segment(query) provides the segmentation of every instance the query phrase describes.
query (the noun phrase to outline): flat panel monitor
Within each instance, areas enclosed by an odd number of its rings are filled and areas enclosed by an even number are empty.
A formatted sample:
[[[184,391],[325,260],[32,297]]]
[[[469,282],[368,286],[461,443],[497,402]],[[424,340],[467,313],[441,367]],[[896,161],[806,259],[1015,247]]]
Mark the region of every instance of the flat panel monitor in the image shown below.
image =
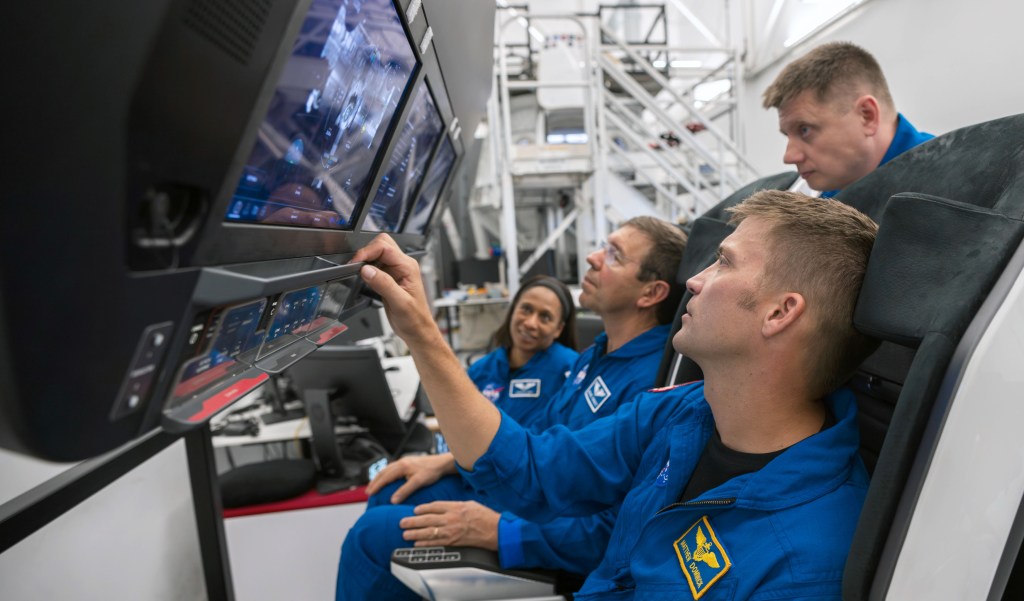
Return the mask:
[[[358,424],[364,427],[392,454],[400,448],[406,428],[397,410],[376,349],[369,347],[327,345],[320,348],[288,369],[287,374],[300,397],[313,390],[329,391],[332,413],[336,417],[346,416],[355,418]]]
[[[225,216],[227,222],[270,224],[333,229],[350,229],[372,182],[373,166],[383,146],[385,135],[416,69],[416,57],[392,0],[314,0],[283,70]]]
[[[423,178],[432,152],[443,132],[444,125],[427,85],[424,83],[417,92],[407,118],[392,152],[387,168],[362,226],[363,231],[377,231],[396,232]]]
[[[449,137],[445,136],[432,161],[417,199],[403,227],[402,232],[420,235],[424,235],[434,213],[444,187],[455,163],[456,155],[454,146]]]

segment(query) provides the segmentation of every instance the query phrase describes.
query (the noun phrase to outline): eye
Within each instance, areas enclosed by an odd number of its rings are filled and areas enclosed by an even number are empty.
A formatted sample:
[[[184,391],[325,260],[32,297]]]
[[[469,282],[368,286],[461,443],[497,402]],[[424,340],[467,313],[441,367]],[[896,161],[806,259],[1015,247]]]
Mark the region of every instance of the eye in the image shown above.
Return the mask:
[[[807,138],[812,132],[812,130],[808,125],[803,125],[798,128],[799,135],[803,138]]]

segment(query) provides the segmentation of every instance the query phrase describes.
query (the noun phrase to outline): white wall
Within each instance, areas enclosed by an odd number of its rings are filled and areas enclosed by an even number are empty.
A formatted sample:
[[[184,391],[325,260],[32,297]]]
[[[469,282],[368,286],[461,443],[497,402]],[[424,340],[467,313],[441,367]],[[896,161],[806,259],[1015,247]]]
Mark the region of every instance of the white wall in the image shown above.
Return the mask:
[[[1024,27],[1024,3],[994,0],[872,0],[831,31],[796,48],[794,53],[746,82],[741,115],[745,130],[747,152],[758,169],[765,175],[791,169],[781,162],[785,141],[778,132],[776,111],[761,109],[760,95],[787,62],[825,41],[850,41],[864,47],[878,59],[886,75],[898,109],[919,129],[937,134],[991,119],[1024,112],[1024,45],[1020,41]]]
[[[206,598],[184,443],[180,440],[0,555],[0,598],[4,601],[33,601],[43,599],[66,599],[78,601],[197,601]],[[44,463],[3,452],[0,456],[0,503],[56,475],[68,466]]]

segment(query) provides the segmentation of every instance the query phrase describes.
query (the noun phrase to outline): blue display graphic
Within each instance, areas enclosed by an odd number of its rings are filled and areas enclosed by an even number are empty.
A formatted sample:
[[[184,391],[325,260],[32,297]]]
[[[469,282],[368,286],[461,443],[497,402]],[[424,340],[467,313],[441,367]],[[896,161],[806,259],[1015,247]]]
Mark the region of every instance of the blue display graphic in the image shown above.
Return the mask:
[[[277,85],[225,217],[227,221],[350,230],[368,191],[376,156],[416,67],[416,58],[392,0],[315,0],[310,8]]]
[[[443,131],[444,125],[428,89],[425,84],[419,88],[405,124],[392,152],[387,169],[361,229],[369,231],[397,231],[413,197],[424,175],[428,160]]]
[[[286,293],[280,299],[272,308],[273,318],[266,330],[264,341],[257,358],[261,358],[293,342],[309,331],[310,325],[314,322],[323,292],[324,285],[296,290]]]
[[[420,192],[410,214],[402,228],[402,232],[423,235],[430,221],[443,189],[454,164],[456,156],[453,144],[448,137],[444,136],[443,141],[432,160]]]
[[[172,395],[176,399],[184,399],[248,367],[246,356],[262,341],[256,331],[266,305],[265,298],[250,303],[212,311],[193,324],[187,344],[194,350],[180,368]]]

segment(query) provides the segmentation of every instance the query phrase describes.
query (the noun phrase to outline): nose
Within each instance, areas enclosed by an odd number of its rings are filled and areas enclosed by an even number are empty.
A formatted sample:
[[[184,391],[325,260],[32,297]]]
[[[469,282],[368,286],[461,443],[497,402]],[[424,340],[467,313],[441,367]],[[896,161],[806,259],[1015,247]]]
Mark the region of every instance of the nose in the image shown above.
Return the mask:
[[[786,149],[784,156],[784,163],[792,165],[800,163],[805,160],[805,155],[799,142],[792,139],[788,139]]]
[[[604,263],[604,250],[599,248],[593,251],[587,255],[586,260],[593,270],[599,270]]]
[[[536,314],[533,314],[528,317],[522,322],[524,327],[531,330],[536,330],[538,323],[538,318]]]
[[[686,283],[686,289],[693,295],[698,295],[702,289],[704,284],[706,274],[714,265],[712,264],[703,271],[688,279]]]

